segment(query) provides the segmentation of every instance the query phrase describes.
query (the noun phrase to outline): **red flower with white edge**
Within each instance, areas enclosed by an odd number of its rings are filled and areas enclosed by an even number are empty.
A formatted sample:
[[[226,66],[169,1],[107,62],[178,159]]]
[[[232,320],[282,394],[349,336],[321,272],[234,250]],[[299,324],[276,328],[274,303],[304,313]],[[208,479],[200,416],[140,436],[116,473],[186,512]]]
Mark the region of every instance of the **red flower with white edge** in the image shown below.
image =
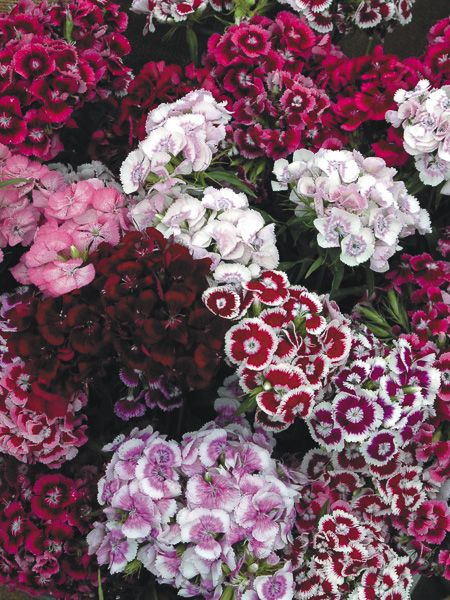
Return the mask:
[[[268,366],[277,347],[277,338],[273,329],[257,318],[245,319],[228,330],[225,336],[225,351],[228,358],[233,364],[240,365],[253,370],[261,370]]]
[[[287,311],[292,320],[299,325],[304,323],[306,332],[314,335],[318,335],[326,328],[326,319],[318,313],[323,311],[323,306],[317,294],[309,292],[304,288],[297,286],[292,286],[289,290],[289,299],[283,306]]]
[[[253,293],[255,297],[259,299],[260,302],[269,306],[280,306],[289,296],[289,281],[287,275],[281,271],[264,271],[257,280],[254,280],[244,284],[244,288]]]
[[[328,375],[330,367],[330,360],[325,356],[320,354],[315,356],[302,356],[295,360],[295,365],[301,368],[304,372],[310,386],[316,389],[320,388],[325,381]]]
[[[209,288],[203,293],[202,298],[203,302],[212,313],[223,318],[230,319],[234,319],[238,317],[241,311],[240,306],[240,297],[231,286],[222,286]]]
[[[263,320],[269,326],[278,331],[288,324],[290,319],[289,318],[286,310],[282,307],[274,307],[272,308],[268,308],[264,310],[259,314],[259,318]]]
[[[306,386],[302,386],[286,394],[282,400],[280,406],[280,412],[284,422],[292,423],[297,415],[302,418],[306,418],[310,416],[313,404],[313,393],[310,387]]]
[[[240,374],[239,381],[240,386],[244,392],[250,392],[255,389],[263,386],[265,380],[264,373],[260,371],[256,371],[248,369],[242,369]]]
[[[343,510],[338,509],[327,515],[323,516],[318,525],[318,530],[317,537],[326,540],[328,548],[345,552],[350,552],[353,545],[359,542],[363,539],[363,530],[357,518],[351,514]]]
[[[341,323],[339,324],[330,323],[324,332],[321,339],[324,351],[327,356],[334,365],[343,364],[346,360],[350,351],[352,340],[352,336],[349,327]]]
[[[402,515],[409,516],[410,513],[418,508],[425,501],[425,493],[423,490],[423,484],[421,479],[422,471],[417,468],[407,466],[400,469],[393,475],[386,480],[380,481],[375,480],[378,491],[383,500],[390,506],[394,515]]]
[[[377,465],[381,466],[387,464],[397,453],[398,437],[393,431],[381,430],[373,433],[363,446],[361,450],[363,455],[369,464]]]
[[[303,372],[298,368],[285,363],[270,366],[264,374],[265,380],[263,386],[264,390],[255,397],[259,408],[271,416],[283,415],[282,404],[285,400],[287,395],[295,391],[306,383],[306,379]]]

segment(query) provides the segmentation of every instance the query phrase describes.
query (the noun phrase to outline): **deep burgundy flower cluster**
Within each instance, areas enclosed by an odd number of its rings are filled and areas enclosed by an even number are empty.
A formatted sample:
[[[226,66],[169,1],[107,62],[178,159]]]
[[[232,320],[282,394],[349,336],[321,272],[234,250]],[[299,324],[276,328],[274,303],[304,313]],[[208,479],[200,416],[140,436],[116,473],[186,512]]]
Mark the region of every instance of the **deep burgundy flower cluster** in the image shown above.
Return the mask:
[[[0,495],[2,510],[0,518],[0,541],[2,549],[0,583],[23,591],[32,596],[46,595],[67,600],[96,597],[97,568],[94,561],[88,555],[84,537],[89,530],[93,519],[91,515],[95,496],[96,470],[91,467],[81,468],[75,478],[59,474],[48,474],[21,464],[10,458],[1,458],[0,463],[1,488]]]
[[[205,68],[197,73],[203,85],[211,88],[217,99],[228,99],[233,118],[229,128],[229,136],[244,158],[270,157],[275,159],[287,156],[300,147],[317,147],[336,143],[324,131],[329,100],[327,95],[317,84],[315,80],[324,57],[330,54],[340,56],[341,52],[331,44],[329,36],[316,34],[303,20],[289,12],[280,12],[274,20],[258,16],[227,29],[223,35],[215,34],[210,37],[204,62]]]
[[[104,243],[90,256],[97,275],[90,285],[57,298],[43,298],[35,292],[8,311],[8,317],[15,331],[6,334],[9,355],[19,357],[25,362],[25,370],[50,397],[57,394],[67,402],[73,392],[99,378],[120,377],[126,390],[115,411],[124,418],[143,414],[146,405],[172,408],[179,403],[181,391],[197,390],[208,386],[216,374],[220,359],[226,323],[210,313],[201,301],[201,295],[207,286],[210,263],[208,259],[193,260],[187,248],[164,239],[162,234],[151,228],[143,232],[129,232],[116,247]]]
[[[49,160],[56,156],[63,148],[59,133],[63,126],[77,126],[74,111],[85,103],[102,100],[114,92],[119,93],[125,92],[131,73],[121,60],[130,50],[128,40],[120,33],[126,28],[127,18],[117,4],[100,0],[83,0],[79,2],[48,4],[46,0],[36,5],[30,0],[20,0],[9,14],[0,15],[0,22],[0,142],[13,146],[23,154]]]
[[[435,365],[441,372],[441,386],[438,396],[437,407],[440,420],[450,420],[450,355],[448,351],[450,336],[450,309],[448,299],[448,295],[450,287],[450,261],[443,259],[436,259],[426,252],[418,255],[404,254],[398,268],[386,275],[391,285],[399,294],[406,306],[409,319],[410,329],[409,333],[402,332],[400,327],[393,328],[397,334],[407,338],[417,353],[424,354],[431,351],[436,353],[437,357]]]

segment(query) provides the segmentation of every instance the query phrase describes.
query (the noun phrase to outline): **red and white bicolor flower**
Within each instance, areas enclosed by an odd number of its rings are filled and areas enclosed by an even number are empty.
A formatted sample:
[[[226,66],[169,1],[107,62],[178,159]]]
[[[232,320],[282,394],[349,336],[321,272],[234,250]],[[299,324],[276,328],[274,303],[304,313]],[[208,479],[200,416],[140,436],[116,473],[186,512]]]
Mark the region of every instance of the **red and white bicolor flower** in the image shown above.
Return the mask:
[[[269,365],[277,347],[278,342],[277,337],[273,329],[264,323],[261,319],[255,318],[243,320],[229,329],[225,336],[225,350],[227,357],[233,364],[253,370],[262,370]]]
[[[232,286],[218,286],[209,288],[203,292],[202,299],[207,308],[214,314],[226,319],[236,319],[241,313],[241,300],[239,295]]]
[[[283,307],[288,313],[290,317],[296,324],[303,323],[307,333],[315,335],[319,335],[325,328],[327,323],[325,318],[320,314],[323,310],[323,306],[318,295],[308,291],[304,288],[300,286],[291,286],[289,289],[289,299],[284,303]]]
[[[306,378],[302,370],[287,363],[271,365],[264,373],[264,379],[263,390],[256,397],[256,401],[259,408],[267,414],[273,417],[277,417],[284,422],[292,422],[297,414],[305,419],[310,413],[312,405],[312,390],[306,386],[307,382]]]
[[[348,326],[342,323],[331,322],[327,327],[321,337],[321,341],[325,353],[332,363],[333,365],[344,364],[348,357],[350,351],[352,340],[351,332]]]
[[[244,288],[250,292],[262,303],[268,306],[280,306],[289,296],[289,280],[286,274],[281,271],[263,271],[257,280],[250,281],[244,284]]]

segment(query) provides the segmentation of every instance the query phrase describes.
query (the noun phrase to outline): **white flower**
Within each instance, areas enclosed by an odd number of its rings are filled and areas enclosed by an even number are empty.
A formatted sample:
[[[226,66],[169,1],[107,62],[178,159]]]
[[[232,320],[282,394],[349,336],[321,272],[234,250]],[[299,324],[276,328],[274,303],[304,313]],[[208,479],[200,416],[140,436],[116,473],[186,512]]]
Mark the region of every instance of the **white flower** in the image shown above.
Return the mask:
[[[349,266],[356,266],[365,262],[372,256],[375,248],[375,239],[371,230],[367,228],[363,228],[356,234],[351,234],[343,238],[341,242],[341,251],[340,260],[345,264]]]
[[[136,149],[130,153],[122,164],[120,170],[120,178],[123,189],[126,194],[130,194],[137,191],[144,182],[150,171],[150,162],[149,160],[141,149]]]
[[[217,189],[212,187],[207,187],[204,192],[202,200],[203,206],[214,211],[227,210],[235,208],[248,208],[248,200],[244,193],[237,193],[228,188]]]

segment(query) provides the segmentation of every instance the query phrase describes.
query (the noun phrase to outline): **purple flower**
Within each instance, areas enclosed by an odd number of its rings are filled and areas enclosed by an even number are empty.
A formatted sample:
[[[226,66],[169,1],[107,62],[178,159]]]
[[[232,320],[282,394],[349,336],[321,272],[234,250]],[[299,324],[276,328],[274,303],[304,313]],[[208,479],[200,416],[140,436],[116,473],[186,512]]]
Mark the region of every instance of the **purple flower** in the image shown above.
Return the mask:
[[[218,468],[210,471],[204,477],[198,474],[193,476],[188,480],[186,488],[186,499],[191,505],[210,509],[214,509],[221,508],[229,512],[233,510],[238,502],[240,497],[239,488],[234,478],[225,471],[221,472]]]

